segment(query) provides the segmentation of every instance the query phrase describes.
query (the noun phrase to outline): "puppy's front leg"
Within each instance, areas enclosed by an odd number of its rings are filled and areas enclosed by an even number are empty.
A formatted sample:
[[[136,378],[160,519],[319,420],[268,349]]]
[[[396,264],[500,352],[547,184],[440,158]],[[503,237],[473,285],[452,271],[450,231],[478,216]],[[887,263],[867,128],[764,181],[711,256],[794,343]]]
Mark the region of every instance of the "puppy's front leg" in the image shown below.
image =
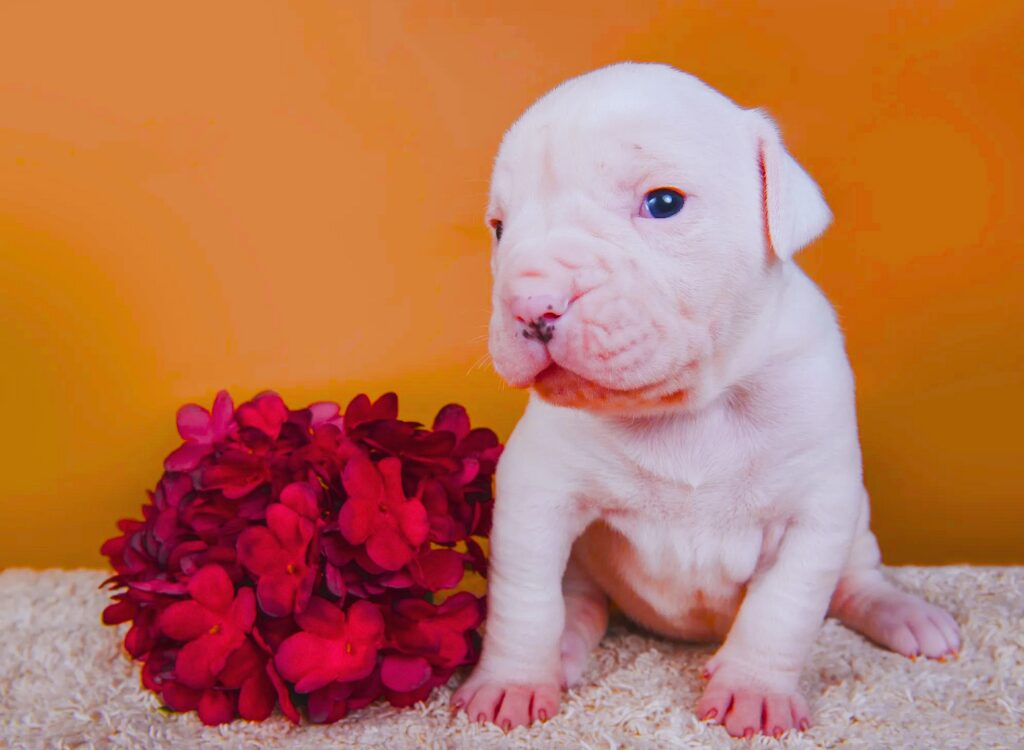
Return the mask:
[[[560,645],[566,614],[561,584],[572,542],[583,529],[581,520],[568,511],[568,491],[555,489],[559,484],[542,465],[519,449],[523,441],[510,440],[499,466],[496,479],[497,496],[491,541],[486,629],[481,660],[470,677],[453,695],[452,706],[465,709],[471,721],[493,721],[505,730],[552,717],[558,711],[562,683]]]
[[[706,673],[711,678],[697,707],[698,717],[724,724],[730,735],[748,737],[760,731],[777,736],[791,728],[805,729],[810,723],[809,709],[798,689],[798,681],[807,656],[824,618],[849,548],[852,524],[842,523],[842,512],[830,518],[795,521],[785,533],[774,565],[753,577],[726,641],[707,665]]]

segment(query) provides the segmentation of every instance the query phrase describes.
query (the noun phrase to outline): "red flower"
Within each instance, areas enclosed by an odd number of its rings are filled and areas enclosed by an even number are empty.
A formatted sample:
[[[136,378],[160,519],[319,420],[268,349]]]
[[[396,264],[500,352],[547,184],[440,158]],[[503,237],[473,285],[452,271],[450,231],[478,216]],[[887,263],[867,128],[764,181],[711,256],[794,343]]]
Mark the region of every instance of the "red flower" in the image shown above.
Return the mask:
[[[277,707],[294,723],[301,719],[291,695],[301,691],[310,721],[330,722],[383,696],[395,706],[410,705],[447,680],[456,667],[477,659],[482,599],[459,593],[435,607],[432,593],[456,587],[467,569],[486,572],[484,551],[471,536],[489,530],[494,466],[502,446],[490,430],[471,427],[464,408],[452,404],[441,410],[430,429],[398,418],[397,396],[387,393],[375,402],[359,395],[344,409],[328,401],[291,411],[276,394],[265,392],[234,410],[229,396],[222,391],[210,411],[191,404],[178,411],[178,429],[184,442],[165,462],[166,469],[138,519],[118,522],[119,534],[101,546],[115,572],[103,585],[118,589],[102,616],[104,624],[132,623],[123,641],[127,652],[143,663],[142,683],[174,711],[196,711],[205,724],[264,719]]]
[[[384,621],[377,607],[365,601],[358,601],[352,604],[347,613],[325,599],[313,596],[306,609],[296,615],[296,620],[303,631],[292,636],[280,645],[275,658],[275,666],[284,678],[295,683],[295,690],[300,693],[308,693],[335,681],[347,682],[362,679],[372,672],[376,662],[378,648],[384,643]]]
[[[307,710],[310,720],[316,723],[332,723],[344,717],[351,710],[356,710],[374,701],[381,695],[383,689],[379,670],[374,670],[369,676],[361,680],[352,682],[333,682],[310,693],[307,702]]]
[[[351,400],[345,411],[343,423],[347,431],[351,431],[367,422],[384,421],[392,422],[397,421],[398,409],[397,395],[393,393],[385,393],[372,403],[365,394],[360,394]]]
[[[419,655],[430,663],[443,668],[454,668],[464,663],[472,650],[473,644],[466,636],[482,622],[483,612],[480,600],[468,592],[460,592],[451,596],[438,606],[421,599],[404,599],[394,603],[393,614],[389,619],[389,630],[394,645],[401,653]]]
[[[316,577],[316,570],[308,565],[307,558],[309,545],[314,536],[317,507],[314,493],[306,483],[292,483],[281,492],[282,502],[269,506],[266,516],[267,527],[257,526],[248,528],[239,535],[237,545],[238,559],[258,580],[256,595],[261,609],[269,615],[281,617],[306,608]]]
[[[453,550],[447,549],[433,549],[425,548],[413,560],[409,566],[412,579],[419,585],[431,591],[438,591],[456,586],[461,580],[464,574],[463,555]]]
[[[265,458],[244,450],[232,449],[224,452],[216,464],[202,469],[199,484],[202,489],[220,489],[225,497],[231,499],[242,498],[270,479],[269,467]]]
[[[282,426],[288,418],[289,414],[288,410],[280,396],[272,392],[265,392],[258,395],[250,402],[239,407],[237,414],[237,421],[244,427],[256,429],[272,440],[276,440],[280,434]]]
[[[255,620],[255,604],[252,589],[242,588],[236,596],[233,584],[224,569],[216,565],[203,567],[188,583],[188,592],[193,599],[172,604],[160,614],[158,623],[161,631],[173,640],[188,641],[178,654],[175,664],[176,679],[188,688],[199,689],[211,687],[233,651],[242,645]]]
[[[316,427],[326,424],[330,424],[341,429],[344,419],[339,416],[340,412],[340,408],[338,404],[331,402],[317,402],[310,405],[308,409],[311,419],[311,427]]]
[[[366,553],[373,562],[386,570],[398,570],[412,559],[417,547],[425,541],[428,530],[426,510],[418,499],[407,500],[402,488],[400,460],[388,458],[379,461],[379,470],[366,458],[354,458],[346,465],[342,479],[349,498],[342,507],[338,519],[338,527],[347,541],[353,544],[366,544]]]
[[[165,459],[165,470],[170,471],[190,471],[196,468],[202,460],[213,451],[216,445],[237,432],[237,426],[234,421],[234,412],[233,403],[228,393],[222,390],[217,395],[211,412],[195,404],[184,405],[177,413],[177,425],[179,433],[185,443]]]
[[[388,629],[393,649],[383,659],[380,672],[388,699],[393,705],[406,706],[426,698],[433,688],[447,681],[456,667],[475,661],[477,654],[477,643],[468,635],[481,623],[483,613],[480,600],[467,592],[460,592],[450,597],[438,607],[424,600],[403,599],[395,603],[388,619]]]

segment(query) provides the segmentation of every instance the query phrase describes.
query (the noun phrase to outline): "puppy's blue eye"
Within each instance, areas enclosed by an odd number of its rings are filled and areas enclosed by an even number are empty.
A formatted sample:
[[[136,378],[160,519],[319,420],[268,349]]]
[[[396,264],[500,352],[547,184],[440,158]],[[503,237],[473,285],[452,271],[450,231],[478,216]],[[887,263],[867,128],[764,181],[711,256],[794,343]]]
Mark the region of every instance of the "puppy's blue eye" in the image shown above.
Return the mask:
[[[645,195],[641,209],[642,215],[658,219],[670,217],[678,213],[683,207],[685,199],[682,193],[672,188],[659,188],[649,192]]]

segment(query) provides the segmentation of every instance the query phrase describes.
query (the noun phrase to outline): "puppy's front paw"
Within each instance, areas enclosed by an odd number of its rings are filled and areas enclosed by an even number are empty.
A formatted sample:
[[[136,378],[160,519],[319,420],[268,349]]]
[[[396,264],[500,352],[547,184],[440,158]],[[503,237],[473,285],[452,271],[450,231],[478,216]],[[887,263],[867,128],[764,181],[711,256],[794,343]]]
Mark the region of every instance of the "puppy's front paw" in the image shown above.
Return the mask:
[[[713,659],[709,664],[708,671],[711,677],[697,706],[697,714],[699,718],[723,725],[731,736],[738,737],[750,737],[759,732],[777,737],[789,729],[805,730],[810,724],[810,713],[806,702],[797,690],[784,688],[770,682],[752,678],[749,674],[726,663],[717,662]]]
[[[561,690],[557,680],[546,681],[524,684],[501,679],[477,669],[454,694],[451,701],[452,709],[465,711],[471,721],[495,723],[506,732],[517,726],[528,726],[535,721],[545,721],[556,714],[560,705]]]

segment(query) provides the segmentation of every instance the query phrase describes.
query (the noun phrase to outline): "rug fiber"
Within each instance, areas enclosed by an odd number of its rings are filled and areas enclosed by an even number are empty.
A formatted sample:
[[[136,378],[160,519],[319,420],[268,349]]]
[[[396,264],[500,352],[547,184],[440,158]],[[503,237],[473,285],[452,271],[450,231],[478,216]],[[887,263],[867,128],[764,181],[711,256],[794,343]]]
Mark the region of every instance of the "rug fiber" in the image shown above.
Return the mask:
[[[543,725],[504,734],[494,726],[471,725],[463,714],[452,717],[447,707],[452,686],[437,690],[428,703],[400,711],[378,703],[330,726],[292,725],[277,713],[261,725],[242,721],[215,728],[204,728],[194,714],[177,715],[159,710],[159,699],[140,687],[139,670],[119,645],[127,626],[103,627],[99,616],[108,599],[97,587],[104,572],[11,569],[0,573],[0,748],[216,748],[233,749],[464,748],[468,750],[514,748],[831,748],[878,750],[1024,750],[1024,568],[947,567],[943,568],[891,568],[888,573],[905,588],[950,609],[962,626],[964,643],[959,659],[948,663],[908,660],[878,648],[831,620],[823,626],[802,682],[815,724],[806,734],[787,733],[782,739],[731,740],[722,728],[701,724],[692,713],[701,690],[700,668],[712,650],[651,637],[625,624],[615,624],[591,662],[582,686],[566,695],[560,714]]]

